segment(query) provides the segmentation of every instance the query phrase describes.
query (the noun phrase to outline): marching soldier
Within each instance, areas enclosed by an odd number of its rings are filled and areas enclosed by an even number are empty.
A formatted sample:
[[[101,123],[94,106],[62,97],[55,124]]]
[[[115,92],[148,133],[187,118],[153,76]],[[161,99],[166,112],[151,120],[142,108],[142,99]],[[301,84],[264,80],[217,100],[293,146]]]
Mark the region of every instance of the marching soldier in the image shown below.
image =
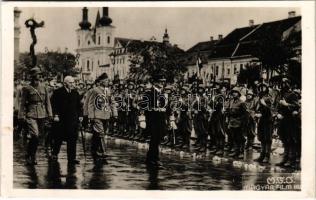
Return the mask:
[[[256,112],[255,116],[258,120],[257,135],[258,139],[261,143],[261,151],[260,156],[254,161],[268,163],[270,159],[270,158],[272,139],[273,128],[272,113],[271,108],[272,110],[272,99],[269,95],[269,89],[267,85],[266,84],[262,84],[258,86],[258,91],[259,99],[256,106]]]
[[[47,118],[52,119],[52,110],[48,92],[46,88],[41,84],[41,73],[39,68],[35,67],[31,69],[31,80],[30,84],[25,86],[22,90],[20,106],[18,118],[24,120],[27,128],[29,139],[27,146],[27,151],[26,158],[27,164],[32,165],[37,165],[36,158],[36,154],[39,141],[39,135],[44,133],[44,128]]]
[[[105,151],[105,144],[104,137],[109,125],[109,120],[111,116],[117,117],[116,106],[112,101],[110,93],[107,89],[108,85],[108,77],[106,73],[104,73],[98,77],[95,82],[96,82],[98,86],[92,89],[88,99],[87,98],[88,104],[87,111],[89,120],[92,124],[92,133],[93,135],[91,141],[91,151],[93,159],[95,164],[106,164],[107,162],[104,155]]]

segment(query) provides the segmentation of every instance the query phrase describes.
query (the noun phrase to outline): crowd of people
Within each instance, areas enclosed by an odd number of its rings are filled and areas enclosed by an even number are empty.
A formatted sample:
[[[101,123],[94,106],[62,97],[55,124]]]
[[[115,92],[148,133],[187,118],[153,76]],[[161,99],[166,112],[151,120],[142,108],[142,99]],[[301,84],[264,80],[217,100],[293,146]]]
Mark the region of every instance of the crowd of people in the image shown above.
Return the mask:
[[[67,156],[69,164],[76,164],[80,162],[76,157],[76,146],[79,129],[92,133],[90,144],[91,155],[95,164],[107,164],[105,135],[149,143],[146,164],[152,166],[161,166],[159,159],[159,146],[164,145],[184,151],[209,152],[219,156],[228,156],[243,160],[244,152],[252,150],[256,136],[260,143],[260,156],[254,160],[261,163],[270,163],[272,139],[276,137],[280,139],[284,148],[283,159],[277,165],[285,167],[299,168],[301,153],[301,90],[286,78],[282,78],[279,83],[267,83],[263,80],[259,80],[250,86],[246,84],[233,86],[216,82],[202,83],[198,78],[189,83],[182,81],[177,81],[168,84],[162,74],[157,74],[150,79],[136,82],[131,80],[110,81],[106,73],[101,75],[93,82],[82,82],[70,76],[65,77],[63,83],[50,82],[42,80],[42,72],[37,68],[33,68],[29,82],[15,81],[15,101],[14,105],[15,117],[15,135],[27,141],[26,150],[26,162],[30,165],[36,164],[36,154],[40,135],[47,135],[45,144],[52,149],[49,160],[56,161],[63,141],[67,141]]]

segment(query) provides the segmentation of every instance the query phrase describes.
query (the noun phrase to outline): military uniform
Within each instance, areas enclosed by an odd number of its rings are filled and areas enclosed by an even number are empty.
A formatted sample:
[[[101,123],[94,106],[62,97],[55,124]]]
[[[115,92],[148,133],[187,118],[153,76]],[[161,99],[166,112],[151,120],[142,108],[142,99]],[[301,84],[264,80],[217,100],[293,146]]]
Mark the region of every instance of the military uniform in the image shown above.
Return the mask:
[[[242,157],[243,149],[242,150],[245,140],[243,132],[245,131],[245,124],[247,113],[247,108],[244,102],[239,99],[241,98],[235,98],[230,102],[229,111],[229,117],[228,128],[229,128],[235,143],[235,151],[232,155],[231,153],[230,156],[240,157],[241,158]],[[238,89],[233,89],[233,91],[236,91],[240,93]]]
[[[256,159],[256,161],[263,162],[269,162],[271,150],[272,138],[273,129],[272,108],[272,98],[269,96],[267,86],[263,85],[263,87],[266,87],[266,91],[259,91],[259,99],[257,103],[256,104],[256,112],[255,116],[258,120],[257,133],[258,140],[261,142],[261,152],[259,158]]]
[[[248,97],[245,102],[247,109],[247,113],[248,115],[246,125],[246,132],[245,132],[247,139],[246,149],[250,148],[252,147],[255,135],[255,131],[256,127],[254,116],[255,116],[256,102],[257,100],[252,92],[253,91],[247,91],[246,95],[252,95],[252,98],[248,99]]]
[[[48,117],[52,118],[52,109],[49,97],[49,94],[47,90],[42,84],[38,84],[37,86],[27,85],[22,90],[20,106],[18,117],[20,119],[25,119],[26,127],[30,138],[27,147],[27,157],[31,164],[37,164],[35,160],[38,143],[38,138],[40,134],[43,134],[45,126],[46,121],[45,121]]]
[[[150,135],[149,149],[147,153],[146,160],[146,164],[156,166],[160,166],[159,157],[159,147],[162,135],[165,135],[167,128],[166,119],[167,121],[166,107],[165,107],[168,103],[168,98],[167,100],[160,89],[153,86],[145,95],[146,99],[143,100],[149,102],[149,108],[146,114],[146,118],[148,126],[148,130]],[[159,74],[155,76],[156,81],[162,81],[159,79],[164,79]]]
[[[112,116],[117,117],[116,105],[114,101],[111,97],[110,91],[99,86],[92,89],[89,96],[87,104],[87,114],[92,126],[92,131],[93,135],[91,141],[91,150],[92,156],[95,162],[103,161],[104,157],[105,149],[104,137],[108,128],[109,124],[109,120]],[[101,77],[104,78],[108,76],[106,75]]]
[[[284,150],[284,154],[283,161],[279,164],[289,166],[294,164],[295,162],[295,153],[296,155],[295,141],[297,137],[297,128],[294,126],[298,123],[295,123],[297,120],[295,115],[293,115],[293,112],[298,111],[297,98],[297,97],[293,92],[289,91],[283,93],[283,100],[280,100],[278,108],[278,115],[280,122],[279,121],[278,134],[283,144]]]

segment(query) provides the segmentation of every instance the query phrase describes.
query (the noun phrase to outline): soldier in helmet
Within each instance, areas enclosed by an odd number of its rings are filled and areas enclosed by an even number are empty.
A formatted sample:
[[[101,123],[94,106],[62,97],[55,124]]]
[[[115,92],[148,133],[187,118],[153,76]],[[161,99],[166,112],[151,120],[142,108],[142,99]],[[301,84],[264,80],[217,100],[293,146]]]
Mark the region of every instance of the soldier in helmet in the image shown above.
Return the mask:
[[[258,139],[261,143],[261,151],[260,156],[254,161],[268,163],[270,159],[271,148],[272,140],[273,127],[272,116],[272,99],[269,95],[269,89],[267,85],[263,83],[258,86],[258,93],[259,99],[257,103],[256,104],[256,110],[255,118],[256,118],[258,122],[257,131],[257,135]]]
[[[247,107],[248,117],[247,116],[246,133],[247,142],[245,148],[246,149],[251,149],[254,141],[255,134],[255,130],[256,126],[254,118],[255,112],[256,99],[254,95],[253,91],[248,89],[246,93],[246,99],[245,103]]]
[[[296,161],[295,154],[296,154],[295,149],[295,141],[296,135],[295,119],[298,108],[299,108],[297,95],[292,91],[290,87],[290,83],[288,79],[283,79],[281,85],[281,99],[278,103],[278,112],[277,117],[279,120],[278,134],[283,144],[284,150],[284,154],[283,159],[278,165],[287,167],[294,166]]]
[[[233,153],[232,153],[228,155],[234,157],[239,158],[243,158],[243,145],[245,141],[243,131],[244,133],[245,127],[245,122],[247,115],[247,108],[244,102],[240,99],[241,96],[240,89],[236,87],[232,89],[232,94],[233,98],[231,102],[230,101],[229,112],[229,119],[228,126],[230,132],[231,132],[235,145],[234,143],[235,148]]]
[[[31,80],[30,84],[25,86],[22,90],[21,98],[20,107],[18,115],[18,118],[24,120],[28,131],[29,139],[27,146],[27,151],[26,158],[27,164],[32,165],[37,164],[36,159],[36,154],[39,141],[39,135],[43,134],[45,122],[48,118],[52,120],[52,109],[47,88],[44,87],[41,83],[41,72],[39,68],[35,67],[31,69]]]

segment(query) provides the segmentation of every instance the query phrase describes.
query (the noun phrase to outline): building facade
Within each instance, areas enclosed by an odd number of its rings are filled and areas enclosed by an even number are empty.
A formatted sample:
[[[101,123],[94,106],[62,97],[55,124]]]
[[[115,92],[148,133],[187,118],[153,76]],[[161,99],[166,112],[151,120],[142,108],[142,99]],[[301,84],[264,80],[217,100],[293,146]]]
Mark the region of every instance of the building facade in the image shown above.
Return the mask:
[[[235,29],[225,37],[221,39],[215,44],[213,46],[209,45],[209,51],[205,52],[201,51],[201,49],[196,49],[192,52],[187,51],[192,58],[192,61],[187,64],[187,73],[185,74],[185,78],[191,77],[193,75],[198,73],[199,68],[196,61],[201,58],[202,66],[199,75],[203,82],[215,81],[219,82],[224,81],[230,82],[232,84],[236,84],[238,75],[241,69],[245,69],[249,66],[255,66],[260,67],[261,75],[264,79],[268,77],[267,72],[263,69],[261,60],[259,58],[264,47],[264,43],[272,38],[274,39],[276,43],[282,43],[283,41],[290,40],[288,43],[290,43],[289,48],[296,52],[293,58],[301,62],[301,16],[295,16],[295,12],[291,11],[286,19],[255,25],[253,20],[249,20],[249,26]],[[272,71],[270,76],[277,75],[277,72]],[[194,57],[194,53],[200,55]]]

